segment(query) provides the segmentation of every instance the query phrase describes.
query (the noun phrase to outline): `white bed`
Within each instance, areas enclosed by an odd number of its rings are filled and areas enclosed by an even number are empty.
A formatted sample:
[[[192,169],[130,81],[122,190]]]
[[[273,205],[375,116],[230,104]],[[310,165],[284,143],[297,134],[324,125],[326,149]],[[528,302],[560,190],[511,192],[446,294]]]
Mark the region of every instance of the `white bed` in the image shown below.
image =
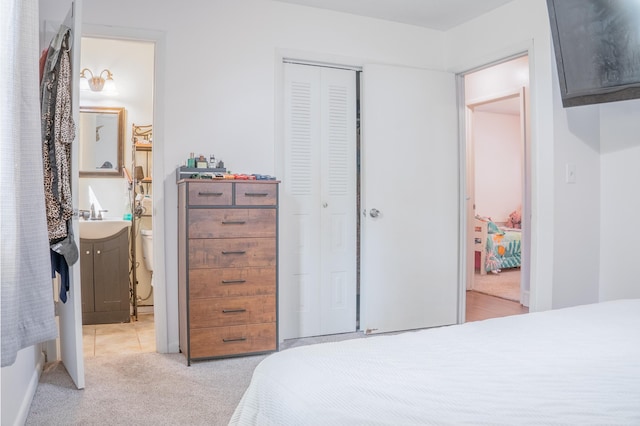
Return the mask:
[[[640,299],[631,299],[541,312],[392,335],[380,335],[334,343],[326,343],[289,349],[269,356],[256,368],[250,385],[236,409],[230,424],[249,425],[386,425],[462,424],[521,425],[561,424],[640,425]]]

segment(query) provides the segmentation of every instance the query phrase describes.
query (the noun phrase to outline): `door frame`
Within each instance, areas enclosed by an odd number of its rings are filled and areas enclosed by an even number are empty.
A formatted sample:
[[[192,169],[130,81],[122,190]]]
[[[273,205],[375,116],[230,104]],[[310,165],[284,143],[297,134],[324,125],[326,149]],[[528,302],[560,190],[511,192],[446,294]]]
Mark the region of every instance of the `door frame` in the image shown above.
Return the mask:
[[[168,303],[165,267],[159,268],[154,265],[166,265],[164,248],[165,244],[165,219],[164,206],[158,202],[165,199],[164,182],[164,145],[165,141],[164,124],[164,109],[160,107],[165,102],[165,71],[166,41],[164,32],[121,27],[88,24],[82,26],[82,37],[87,37],[129,41],[149,42],[154,44],[153,132],[153,143],[152,160],[154,167],[154,175],[161,177],[152,181],[152,215],[154,266],[153,278],[154,286],[154,321],[156,341],[156,353],[169,353],[178,352],[178,341],[171,342],[169,334],[170,323],[168,313]]]
[[[530,205],[527,188],[528,179],[526,175],[528,156],[525,155],[527,149],[526,124],[526,108],[525,87],[515,90],[511,90],[480,99],[465,100],[465,113],[467,129],[467,168],[468,174],[467,178],[468,186],[466,199],[468,203],[466,216],[468,221],[467,226],[467,242],[473,237],[474,229],[475,204],[476,199],[475,192],[475,157],[476,147],[473,135],[475,108],[479,106],[506,99],[518,98],[520,109],[518,117],[520,125],[519,134],[522,164],[520,181],[521,189],[522,210],[525,211],[526,207]],[[528,285],[528,266],[530,262],[528,256],[528,250],[521,250],[521,261],[519,302],[528,307],[529,294]],[[467,243],[466,281],[466,288],[469,289],[469,283],[474,280],[475,259],[474,246]],[[526,246],[528,240],[525,223],[522,227],[522,247]]]
[[[473,247],[469,247],[468,228],[473,225],[469,221],[469,211],[474,209],[469,204],[470,199],[468,183],[469,179],[469,150],[473,151],[473,147],[467,144],[469,128],[469,112],[466,104],[464,78],[467,74],[524,56],[528,56],[529,72],[529,94],[534,93],[533,46],[531,41],[515,46],[497,56],[486,57],[456,72],[459,118],[460,186],[460,232],[459,299],[458,324],[466,322],[466,287],[469,271],[469,254]],[[521,121],[526,120],[526,125],[521,126],[521,132],[524,132],[523,165],[524,181],[522,215],[523,239],[522,248],[521,287],[521,302],[525,297],[531,313],[536,311],[536,306],[531,306],[529,302],[536,299],[530,296],[536,292],[536,284],[531,275],[533,260],[531,254],[536,246],[531,218],[533,209],[533,198],[532,194],[533,182],[534,159],[531,154],[535,143],[531,130],[532,126],[531,117],[532,100],[527,98],[527,93],[523,92],[525,111],[521,111]],[[528,293],[523,296],[522,292],[523,280],[529,283]]]

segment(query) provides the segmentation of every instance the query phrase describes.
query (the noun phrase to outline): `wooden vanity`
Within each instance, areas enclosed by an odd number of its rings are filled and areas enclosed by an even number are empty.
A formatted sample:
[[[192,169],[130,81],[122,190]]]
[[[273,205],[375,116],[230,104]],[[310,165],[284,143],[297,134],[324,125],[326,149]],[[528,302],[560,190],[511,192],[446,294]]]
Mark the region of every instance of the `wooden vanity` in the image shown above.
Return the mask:
[[[129,228],[125,227],[114,235],[105,238],[89,239],[80,238],[80,259],[82,306],[82,325],[130,322],[129,279]]]

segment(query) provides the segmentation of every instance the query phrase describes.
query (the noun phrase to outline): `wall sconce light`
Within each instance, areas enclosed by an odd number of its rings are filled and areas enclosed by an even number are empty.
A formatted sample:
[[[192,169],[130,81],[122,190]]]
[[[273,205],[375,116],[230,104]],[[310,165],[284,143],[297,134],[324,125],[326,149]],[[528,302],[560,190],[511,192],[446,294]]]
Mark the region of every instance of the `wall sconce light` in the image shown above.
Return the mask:
[[[106,94],[116,94],[116,90],[115,83],[113,79],[113,74],[108,69],[104,69],[97,77],[87,68],[85,68],[81,71],[80,78],[80,86],[81,90],[90,90],[94,92],[103,92]],[[106,78],[102,76],[106,74]]]

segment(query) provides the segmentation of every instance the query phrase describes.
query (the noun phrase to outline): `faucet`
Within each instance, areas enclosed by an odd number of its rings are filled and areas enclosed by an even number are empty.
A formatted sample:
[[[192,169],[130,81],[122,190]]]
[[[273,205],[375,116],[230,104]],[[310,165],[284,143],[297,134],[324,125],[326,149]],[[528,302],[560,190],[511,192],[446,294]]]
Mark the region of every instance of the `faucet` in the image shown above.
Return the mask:
[[[95,207],[93,203],[91,203],[90,208],[90,220],[96,220],[96,216]]]
[[[96,220],[102,220],[103,218],[103,217],[102,213],[104,212],[108,212],[108,210],[99,210],[98,215]]]

